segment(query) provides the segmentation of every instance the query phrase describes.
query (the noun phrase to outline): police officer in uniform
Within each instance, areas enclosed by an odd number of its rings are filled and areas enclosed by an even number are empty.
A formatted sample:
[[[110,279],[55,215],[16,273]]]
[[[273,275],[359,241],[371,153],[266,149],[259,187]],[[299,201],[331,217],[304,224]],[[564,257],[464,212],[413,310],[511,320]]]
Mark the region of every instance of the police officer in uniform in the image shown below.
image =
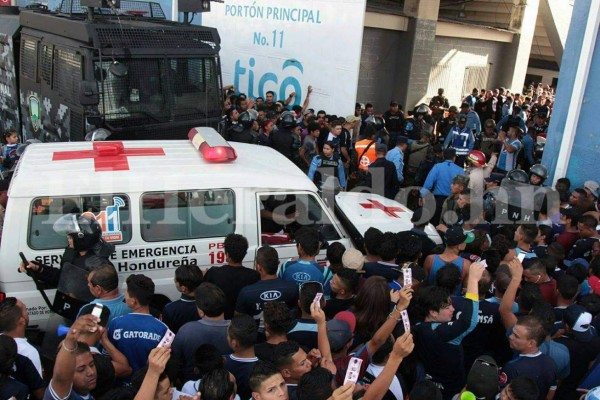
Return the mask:
[[[42,347],[43,353],[49,356],[54,356],[58,343],[57,328],[59,324],[68,324],[75,319],[80,307],[94,299],[88,288],[87,274],[94,268],[106,264],[111,264],[109,259],[114,251],[114,245],[105,242],[102,238],[102,230],[100,225],[93,216],[74,214],[66,214],[55,222],[53,228],[56,233],[66,233],[68,244],[63,254],[59,269],[36,261],[29,261],[27,265],[20,264],[19,271],[24,272],[33,277],[39,290],[57,288],[55,298],[51,310],[57,313],[50,316]]]
[[[253,144],[256,144],[258,141],[256,136],[251,129],[253,124],[256,119],[257,113],[253,110],[248,110],[241,113],[238,120],[238,124],[231,127],[229,131],[229,141]]]
[[[548,176],[548,171],[546,167],[542,164],[536,164],[531,166],[530,170],[529,183],[535,186],[542,186],[544,182]]]
[[[296,119],[294,113],[285,110],[280,116],[279,125],[279,129],[271,134],[272,147],[293,162],[296,162],[299,157],[298,152],[299,146],[295,137],[293,130],[296,125]]]
[[[56,288],[65,279],[70,278],[61,273],[66,264],[70,264],[85,271],[89,271],[94,267],[107,263],[114,250],[114,245],[105,242],[102,238],[102,228],[95,218],[88,216],[72,214],[67,214],[57,220],[54,225],[54,231],[67,233],[68,245],[63,254],[61,261],[60,268],[45,265],[36,261],[29,261],[28,265],[20,264],[20,271],[31,275],[37,280],[43,283],[46,288]],[[87,280],[81,283],[87,290]],[[88,301],[93,299],[90,293]]]
[[[404,135],[408,137],[410,143],[411,143],[420,139],[422,132],[429,132],[433,133],[433,125],[434,123],[430,115],[431,109],[426,105],[421,103],[415,110],[413,119],[407,120],[405,126],[404,131]]]
[[[473,133],[466,127],[467,119],[466,115],[460,115],[457,127],[454,127],[447,136],[444,143],[444,148],[453,148],[456,152],[456,159],[455,163],[460,167],[464,167],[469,152],[473,149],[475,140],[474,141]]]
[[[329,190],[337,191],[342,190],[346,187],[346,179],[343,164],[338,153],[334,152],[335,144],[331,141],[327,141],[323,147],[323,153],[313,157],[308,173],[308,176],[320,190],[325,189],[324,184],[326,185]],[[330,187],[330,183],[334,177],[338,182],[334,181],[333,186]]]

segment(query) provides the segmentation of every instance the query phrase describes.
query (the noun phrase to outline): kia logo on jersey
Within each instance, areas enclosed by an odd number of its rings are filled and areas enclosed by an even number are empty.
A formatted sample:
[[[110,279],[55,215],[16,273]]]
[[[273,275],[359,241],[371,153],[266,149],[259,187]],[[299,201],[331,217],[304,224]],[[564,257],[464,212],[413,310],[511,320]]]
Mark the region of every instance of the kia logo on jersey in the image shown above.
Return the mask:
[[[308,273],[302,272],[298,272],[293,274],[292,273],[292,277],[295,281],[299,282],[303,282],[310,281],[311,279],[310,275]]]
[[[282,295],[281,292],[274,290],[270,290],[272,291],[267,291],[260,294],[260,299],[264,301],[271,301],[279,299]]]

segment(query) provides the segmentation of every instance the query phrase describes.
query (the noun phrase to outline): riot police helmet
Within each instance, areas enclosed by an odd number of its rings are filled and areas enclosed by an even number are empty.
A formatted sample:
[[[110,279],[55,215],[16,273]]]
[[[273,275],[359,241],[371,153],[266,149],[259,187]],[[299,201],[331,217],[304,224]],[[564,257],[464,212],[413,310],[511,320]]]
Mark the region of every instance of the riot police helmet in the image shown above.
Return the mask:
[[[542,164],[534,164],[530,169],[530,175],[534,175],[541,179],[541,180],[540,184],[544,182],[548,177],[548,171],[547,167]]]
[[[365,123],[374,127],[376,131],[378,131],[382,130],[385,126],[385,120],[381,117],[372,115],[367,118],[366,117]]]
[[[64,233],[72,239],[75,251],[91,250],[101,239],[102,233],[102,229],[98,221],[92,215],[70,214],[66,214],[59,218],[53,225],[53,230],[58,233]]]
[[[431,109],[425,104],[420,104],[415,110],[415,114],[418,115],[424,115],[429,114],[431,113]]]
[[[506,178],[510,181],[526,184],[530,183],[529,182],[529,177],[526,172],[520,169],[514,169],[509,172],[506,176]]]
[[[295,127],[296,123],[296,119],[294,113],[290,111],[285,111],[281,114],[280,119],[280,126],[283,128],[289,129],[293,129]]]
[[[248,111],[245,111],[240,114],[238,121],[245,129],[250,129],[254,123],[255,119],[253,116],[253,114]]]

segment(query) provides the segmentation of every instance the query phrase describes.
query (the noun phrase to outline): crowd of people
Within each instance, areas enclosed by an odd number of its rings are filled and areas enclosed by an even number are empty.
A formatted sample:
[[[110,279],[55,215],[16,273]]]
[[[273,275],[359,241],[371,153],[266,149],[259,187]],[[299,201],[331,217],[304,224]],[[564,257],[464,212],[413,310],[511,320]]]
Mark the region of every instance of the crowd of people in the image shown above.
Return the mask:
[[[539,161],[539,151],[552,110],[552,90],[538,86],[528,88],[524,95],[473,89],[458,108],[450,106],[441,89],[428,105],[421,104],[406,116],[396,101],[382,115],[375,115],[371,105],[357,106],[354,114],[343,118],[309,110],[310,87],[303,105],[286,110],[294,95],[279,103],[271,91],[261,100],[228,92],[221,132],[228,140],[271,146],[302,168],[321,190],[372,189],[391,199],[407,187],[414,228],[403,232],[382,232],[375,226],[365,231],[363,249],[346,248],[340,243],[323,244],[316,228],[305,226],[293,232],[298,257],[281,262],[276,247],[262,246],[257,250],[253,264],[247,262],[249,243],[242,235],[230,234],[223,241],[227,264],[203,270],[186,264],[174,270],[174,284],[182,297],[163,306],[157,303],[154,282],[143,274],[128,274],[122,294],[118,275],[93,219],[81,217],[62,259],[88,271],[86,279],[91,298],[70,321],[51,364],[26,337],[28,321],[27,306],[17,298],[6,298],[0,305],[0,399],[75,399],[332,400],[353,399],[508,399],[515,400],[600,398],[600,367],[596,366],[600,350],[600,283],[599,184],[592,180],[574,189],[567,178],[559,179],[554,188],[543,187],[549,172]],[[19,269],[48,284],[60,279],[63,269],[30,262]],[[511,196],[522,188],[535,188],[533,206],[526,208]],[[437,246],[425,232],[427,223],[433,222],[445,244]],[[327,251],[327,266],[315,261],[320,251]]]

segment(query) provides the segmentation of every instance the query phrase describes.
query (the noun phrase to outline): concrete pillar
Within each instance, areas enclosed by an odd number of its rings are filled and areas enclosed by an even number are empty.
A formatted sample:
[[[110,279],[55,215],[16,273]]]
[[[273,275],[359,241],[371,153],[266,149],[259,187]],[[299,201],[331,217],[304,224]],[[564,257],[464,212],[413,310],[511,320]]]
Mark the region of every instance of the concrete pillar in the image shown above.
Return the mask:
[[[556,63],[560,66],[567,37],[573,9],[573,6],[567,1],[563,1],[541,0],[539,11],[549,40],[554,53]]]
[[[406,50],[399,58],[406,57],[406,61],[399,63],[405,65],[402,71],[398,71],[399,73],[394,92],[399,94],[398,99],[404,105],[406,110],[411,110],[422,97],[426,94],[429,80],[436,29],[440,0],[405,0],[403,13],[409,17],[409,22],[405,41]]]
[[[533,41],[540,0],[514,0],[510,24],[510,29],[518,32],[513,38],[513,42],[507,46],[506,54],[502,68],[504,72],[499,79],[505,87],[509,88],[512,92],[521,93],[523,88]]]

